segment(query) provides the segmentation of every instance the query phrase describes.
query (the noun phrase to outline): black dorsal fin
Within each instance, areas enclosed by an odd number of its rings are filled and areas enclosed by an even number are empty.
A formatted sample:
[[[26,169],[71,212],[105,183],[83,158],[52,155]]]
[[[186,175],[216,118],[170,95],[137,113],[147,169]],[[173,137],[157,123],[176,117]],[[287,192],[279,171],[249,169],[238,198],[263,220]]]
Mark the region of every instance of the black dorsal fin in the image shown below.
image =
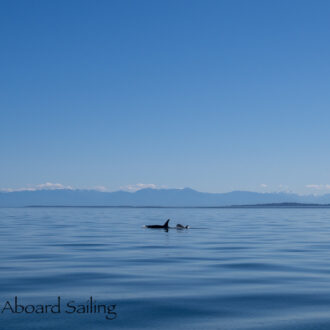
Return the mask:
[[[168,226],[170,219],[168,219],[163,226],[165,227],[163,228],[168,228]]]

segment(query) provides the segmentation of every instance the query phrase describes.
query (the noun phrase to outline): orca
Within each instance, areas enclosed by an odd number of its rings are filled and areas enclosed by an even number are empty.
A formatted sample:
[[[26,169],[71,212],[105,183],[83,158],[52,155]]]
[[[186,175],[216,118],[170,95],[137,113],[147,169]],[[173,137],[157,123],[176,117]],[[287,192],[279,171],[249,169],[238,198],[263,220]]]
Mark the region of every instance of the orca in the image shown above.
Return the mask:
[[[168,224],[170,220],[169,218],[164,224],[165,225],[148,225],[144,226],[147,228],[154,229],[166,229],[166,231],[169,227]]]
[[[188,224],[187,226],[180,225],[182,224],[177,224],[176,227],[176,229],[188,229],[189,228]]]

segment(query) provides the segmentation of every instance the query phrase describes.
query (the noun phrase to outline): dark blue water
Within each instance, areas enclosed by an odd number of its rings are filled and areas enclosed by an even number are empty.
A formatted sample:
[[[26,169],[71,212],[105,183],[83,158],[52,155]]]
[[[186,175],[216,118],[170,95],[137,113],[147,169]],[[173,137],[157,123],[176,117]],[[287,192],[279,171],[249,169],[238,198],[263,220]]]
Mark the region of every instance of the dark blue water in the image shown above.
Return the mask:
[[[330,209],[108,209],[86,208],[35,208],[11,209],[0,209],[0,308],[8,301],[13,304],[15,295],[22,304],[55,304],[59,295],[63,306],[72,299],[77,304],[86,304],[91,295],[99,303],[116,305],[117,318],[111,321],[106,319],[103,313],[88,314],[82,313],[65,314],[63,309],[60,314],[15,314],[7,310],[0,315],[1,329],[219,329],[330,329]],[[143,224],[160,223],[170,217],[173,223],[189,224],[192,229],[182,231],[172,230],[153,230],[142,228]]]

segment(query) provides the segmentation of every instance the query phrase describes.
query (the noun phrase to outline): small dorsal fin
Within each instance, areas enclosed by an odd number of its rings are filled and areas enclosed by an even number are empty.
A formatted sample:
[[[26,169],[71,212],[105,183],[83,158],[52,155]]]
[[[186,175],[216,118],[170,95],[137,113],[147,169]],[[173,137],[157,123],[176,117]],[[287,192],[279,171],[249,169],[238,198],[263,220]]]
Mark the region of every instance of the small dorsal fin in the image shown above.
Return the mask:
[[[164,223],[163,227],[164,225],[164,228],[168,228],[168,226],[170,219],[169,219]]]

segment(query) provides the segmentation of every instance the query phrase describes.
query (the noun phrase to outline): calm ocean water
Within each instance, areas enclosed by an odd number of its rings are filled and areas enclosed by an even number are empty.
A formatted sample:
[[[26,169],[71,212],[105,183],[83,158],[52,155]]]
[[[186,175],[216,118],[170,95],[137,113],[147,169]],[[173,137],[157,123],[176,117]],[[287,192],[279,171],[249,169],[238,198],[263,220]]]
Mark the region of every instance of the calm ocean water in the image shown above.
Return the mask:
[[[61,296],[61,314],[46,313],[15,314],[7,309],[0,316],[0,329],[233,329],[330,329],[330,209],[127,209],[95,208],[2,208],[0,212],[0,304],[1,310],[7,301],[14,306],[14,296],[23,305],[57,304],[57,297]],[[111,321],[106,319],[104,313],[65,313],[65,305],[72,300],[73,305],[87,304],[90,296],[99,304],[116,304],[117,319]],[[142,228],[144,224],[162,223],[168,218],[172,218],[172,225],[179,223],[192,226],[190,230],[153,230]]]

